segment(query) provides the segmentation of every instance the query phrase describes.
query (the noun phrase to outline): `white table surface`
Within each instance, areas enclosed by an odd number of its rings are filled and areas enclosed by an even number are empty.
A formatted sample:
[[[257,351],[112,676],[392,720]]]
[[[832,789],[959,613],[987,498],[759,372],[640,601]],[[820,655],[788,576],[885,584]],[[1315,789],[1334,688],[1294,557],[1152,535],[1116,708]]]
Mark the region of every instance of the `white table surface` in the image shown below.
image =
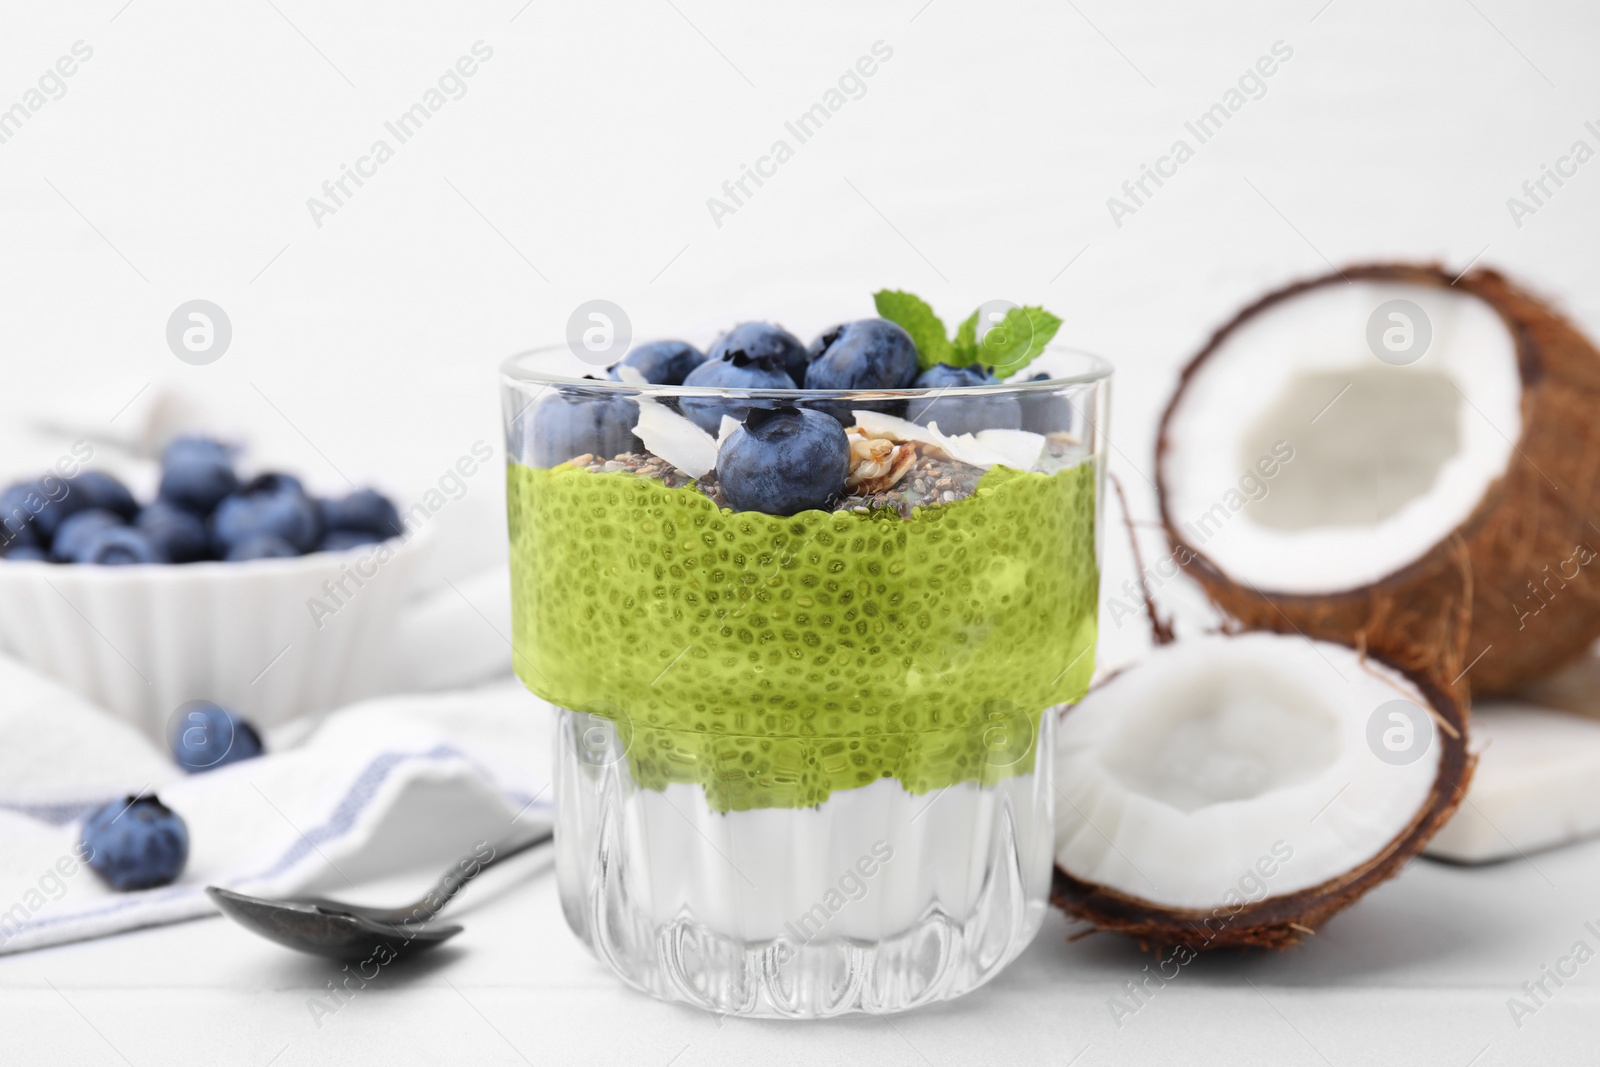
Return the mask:
[[[0,151],[0,404],[7,425],[62,406],[115,420],[144,389],[176,383],[253,432],[260,454],[314,475],[372,471],[426,485],[478,439],[499,439],[493,368],[506,352],[558,338],[577,303],[601,295],[626,307],[641,337],[753,316],[776,317],[802,334],[869,311],[867,294],[883,285],[920,291],[952,322],[985,298],[1045,304],[1066,317],[1062,338],[1117,362],[1112,465],[1148,518],[1153,428],[1180,365],[1233,310],[1275,284],[1354,261],[1397,256],[1495,264],[1553,297],[1592,333],[1600,333],[1600,162],[1590,162],[1518,227],[1505,202],[1600,120],[1600,7],[1570,2],[1326,0],[1218,4],[931,0],[754,7],[698,1],[311,4],[301,0],[97,0],[81,5],[12,5],[0,34],[0,110],[81,39],[95,55]],[[1069,945],[1059,916],[994,985],[956,1004],[903,1017],[796,1027],[716,1020],[625,992],[565,932],[549,877],[530,859],[473,887],[456,945],[362,993],[318,1029],[305,1005],[329,969],[287,955],[216,919],[0,960],[0,1064],[500,1063],[967,1063],[1490,1064],[1593,1062],[1600,966],[1593,961],[1518,1029],[1506,1000],[1579,941],[1600,914],[1600,844],[1474,871],[1418,862],[1293,953],[1198,961],[1118,1030],[1106,1003],[1146,961],[1131,943],[1102,935]],[[880,39],[895,57],[735,215],[715,226],[704,204]],[[305,204],[479,39],[495,57],[335,215],[314,226]],[[1147,205],[1116,227],[1105,203],[1281,39],[1295,56]],[[233,348],[208,368],[179,364],[163,340],[168,314],[194,296],[217,301],[233,319]],[[470,493],[485,550],[501,543],[497,488]],[[1105,622],[1102,661],[1137,656],[1143,634]],[[1109,538],[1108,586],[1131,575],[1125,545]]]
[[[1200,957],[1118,1026],[1108,1003],[1150,960],[1128,941],[1100,933],[1068,944],[1075,926],[1053,911],[1035,943],[990,985],[956,1002],[886,1019],[861,1017],[802,1024],[724,1019],[655,1001],[613,980],[564,926],[549,863],[537,853],[513,861],[469,887],[456,912],[466,929],[451,943],[383,975],[320,1020],[307,1003],[341,972],[334,965],[289,953],[218,918],[0,960],[0,1062],[162,1065],[440,1064],[803,1065],[874,1063],[889,1065],[1139,1064],[1314,1065],[1402,1064],[1452,1067],[1589,1062],[1600,1015],[1600,958],[1589,963],[1518,1027],[1506,1000],[1581,940],[1600,950],[1585,921],[1600,923],[1600,842],[1485,869],[1468,869],[1421,861],[1333,922],[1309,944],[1282,954]]]

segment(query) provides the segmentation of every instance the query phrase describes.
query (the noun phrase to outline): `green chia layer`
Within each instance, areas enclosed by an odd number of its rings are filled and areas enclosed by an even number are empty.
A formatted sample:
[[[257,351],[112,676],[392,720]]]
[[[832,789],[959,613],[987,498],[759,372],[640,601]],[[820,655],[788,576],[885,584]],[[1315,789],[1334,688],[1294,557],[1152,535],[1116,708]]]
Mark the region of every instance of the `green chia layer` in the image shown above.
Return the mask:
[[[615,720],[635,783],[658,791],[673,782],[700,784],[715,811],[812,806],[838,791],[891,776],[918,795],[968,780],[986,784],[1033,771],[1033,740],[1044,709],[1082,697],[1093,671],[1099,577],[1094,552],[1095,467],[1089,462],[1049,474],[992,467],[968,498],[915,510],[912,514],[808,511],[789,518],[720,509],[693,485],[673,488],[629,472],[598,473],[565,465],[541,470],[512,463],[507,470],[516,671],[531,691],[553,704]]]

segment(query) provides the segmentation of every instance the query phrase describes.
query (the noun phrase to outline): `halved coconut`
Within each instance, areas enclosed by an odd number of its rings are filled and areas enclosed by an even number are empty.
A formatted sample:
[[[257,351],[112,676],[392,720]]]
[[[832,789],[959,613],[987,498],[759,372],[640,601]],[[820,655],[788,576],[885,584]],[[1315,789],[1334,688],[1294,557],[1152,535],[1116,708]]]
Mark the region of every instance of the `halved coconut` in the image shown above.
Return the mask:
[[[1239,313],[1186,368],[1161,424],[1156,479],[1164,525],[1176,555],[1224,612],[1252,626],[1364,645],[1409,670],[1428,671],[1452,684],[1467,668],[1473,693],[1500,693],[1576,657],[1600,636],[1600,500],[1600,353],[1556,312],[1487,269],[1453,279],[1435,266],[1383,265],[1354,268],[1275,292]]]
[[[1396,871],[1417,853],[1454,810],[1472,772],[1462,708],[1439,687],[1340,645],[1266,632],[1187,639],[1157,647],[1147,660],[1100,683],[1061,720],[1054,769],[1058,801],[1054,901],[1072,915],[1159,945],[1280,947],[1292,944]]]

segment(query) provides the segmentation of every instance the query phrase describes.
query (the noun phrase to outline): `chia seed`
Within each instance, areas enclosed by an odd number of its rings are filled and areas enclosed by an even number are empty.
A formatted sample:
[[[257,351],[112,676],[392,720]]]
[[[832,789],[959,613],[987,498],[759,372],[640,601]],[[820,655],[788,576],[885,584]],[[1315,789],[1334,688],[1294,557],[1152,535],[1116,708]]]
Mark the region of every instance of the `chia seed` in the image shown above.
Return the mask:
[[[896,485],[880,493],[846,495],[836,501],[832,510],[866,513],[887,509],[909,519],[915,508],[955,502],[972,495],[985,469],[944,457],[919,453],[917,460]],[[720,508],[728,508],[714,470],[697,479],[648,452],[627,452],[606,460],[590,455],[576,457],[572,464],[595,473],[626,472],[657,480],[669,488],[694,487]],[[1053,433],[1049,435],[1038,468],[1049,474],[1081,462],[1085,451],[1081,442],[1071,434]]]

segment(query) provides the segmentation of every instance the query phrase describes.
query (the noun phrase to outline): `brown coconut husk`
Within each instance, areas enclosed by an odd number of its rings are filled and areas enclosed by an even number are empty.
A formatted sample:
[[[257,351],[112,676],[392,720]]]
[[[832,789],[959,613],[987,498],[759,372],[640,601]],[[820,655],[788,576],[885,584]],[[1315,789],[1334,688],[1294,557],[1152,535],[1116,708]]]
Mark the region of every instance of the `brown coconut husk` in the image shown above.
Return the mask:
[[[1476,761],[1467,748],[1467,714],[1465,705],[1425,675],[1402,670],[1429,702],[1437,727],[1435,736],[1441,747],[1439,769],[1426,802],[1388,844],[1364,864],[1311,888],[1232,907],[1222,902],[1212,909],[1175,909],[1074,878],[1059,866],[1055,867],[1051,900],[1068,914],[1102,929],[1128,934],[1158,948],[1183,947],[1196,952],[1225,947],[1287,948],[1314,934],[1323,923],[1400,870],[1451,817],[1464,796]]]
[[[1516,607],[1531,604],[1529,582],[1544,583],[1580,544],[1600,553],[1600,352],[1559,313],[1491,269],[1479,269],[1455,279],[1435,265],[1378,264],[1358,267],[1295,284],[1261,298],[1220,329],[1187,367],[1161,421],[1157,447],[1157,483],[1163,524],[1174,551],[1193,557],[1187,569],[1219,608],[1250,628],[1265,628],[1369,648],[1405,671],[1433,679],[1456,696],[1502,694],[1581,656],[1600,636],[1600,566],[1581,566],[1576,577],[1540,587],[1545,606],[1524,629]],[[1185,388],[1233,331],[1259,312],[1323,285],[1345,284],[1347,280],[1376,280],[1454,288],[1482,299],[1502,318],[1515,340],[1522,383],[1522,432],[1505,475],[1493,483],[1468,519],[1403,569],[1369,586],[1327,595],[1298,595],[1254,588],[1225,574],[1183,536],[1180,518],[1169,511],[1166,488],[1167,427]]]

